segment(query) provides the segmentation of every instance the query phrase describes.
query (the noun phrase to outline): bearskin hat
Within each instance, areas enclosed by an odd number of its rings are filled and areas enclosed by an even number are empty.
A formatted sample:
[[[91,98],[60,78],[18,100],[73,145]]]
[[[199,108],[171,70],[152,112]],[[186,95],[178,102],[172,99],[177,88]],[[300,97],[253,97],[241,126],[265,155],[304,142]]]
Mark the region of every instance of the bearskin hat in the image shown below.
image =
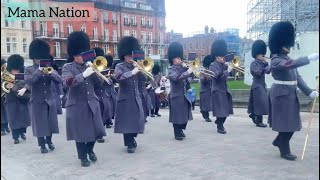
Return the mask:
[[[50,48],[49,44],[45,41],[41,39],[36,39],[32,41],[29,46],[29,58],[32,59],[49,59],[50,57]]]
[[[266,43],[262,40],[257,40],[253,43],[252,48],[252,49],[251,53],[253,58],[257,58],[255,57],[260,54],[265,55],[267,51],[267,47]]]
[[[168,59],[171,66],[173,63],[173,59],[177,57],[181,57],[179,58],[183,59],[183,47],[181,43],[177,42],[174,42],[170,44],[168,50]]]
[[[295,38],[295,32],[294,27],[291,22],[287,21],[284,21],[276,23],[271,27],[269,34],[269,48],[271,52],[271,54],[279,54],[283,46],[289,48],[294,46]]]
[[[107,63],[107,67],[112,67],[113,61],[113,57],[110,55],[105,55],[104,57],[106,58],[108,65]]]
[[[207,55],[207,57],[206,55],[203,61],[203,67],[204,67],[208,68],[213,61],[214,61],[211,55]]]
[[[83,52],[90,50],[90,40],[88,36],[85,32],[79,31],[75,31],[77,32],[73,32],[69,35],[67,45],[67,51],[69,56],[72,57],[80,54]]]
[[[155,64],[153,68],[152,69],[152,74],[155,75],[159,74],[160,70],[160,65],[159,64]]]
[[[219,40],[214,41],[211,47],[211,55],[214,60],[216,58],[214,57],[220,56],[225,57],[223,56],[227,55],[227,45],[226,41],[222,39],[217,39]]]
[[[102,49],[99,47],[95,47],[93,48],[95,51],[96,56],[104,56],[105,55],[103,49]]]
[[[21,74],[22,73],[24,72],[24,58],[21,56],[17,54],[13,54],[15,55],[11,55],[8,59],[7,64],[7,71],[18,70],[19,70]]]
[[[5,59],[1,59],[1,66],[6,63],[6,60]]]
[[[136,51],[141,50],[140,47],[139,41],[135,38],[131,36],[126,36],[121,39],[118,46],[118,54],[121,61],[124,61],[124,56],[128,55],[132,55],[132,51]]]

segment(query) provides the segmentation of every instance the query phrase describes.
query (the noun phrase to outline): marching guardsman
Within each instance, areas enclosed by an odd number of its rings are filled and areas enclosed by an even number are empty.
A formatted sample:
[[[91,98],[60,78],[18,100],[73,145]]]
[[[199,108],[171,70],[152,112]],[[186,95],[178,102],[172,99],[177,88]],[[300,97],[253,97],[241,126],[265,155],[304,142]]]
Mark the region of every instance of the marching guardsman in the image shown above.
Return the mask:
[[[107,94],[109,98],[110,107],[111,115],[112,118],[106,122],[106,128],[111,128],[111,127],[113,124],[112,119],[114,119],[115,112],[116,102],[117,93],[115,89],[115,82],[116,82],[112,76],[108,78],[109,80],[107,84],[106,83],[106,88]],[[104,57],[107,59],[108,65],[107,63],[107,68],[112,71],[115,69],[112,69],[113,65],[113,58],[110,51],[108,51],[106,56]]]
[[[137,73],[138,79],[138,85],[141,98],[143,106],[145,118],[144,118],[146,123],[147,122],[147,118],[149,115],[151,108],[151,102],[150,97],[147,90],[146,85],[147,82],[149,78],[145,75],[141,73],[139,73],[138,75]]]
[[[229,75],[233,68],[232,65],[227,65],[224,58],[227,54],[227,44],[223,39],[217,40],[212,44],[211,51],[211,55],[214,62],[210,64],[209,70],[213,72],[214,76],[212,79],[212,86],[211,91],[212,95],[212,110],[213,114],[216,118],[215,124],[217,124],[217,129],[218,133],[222,134],[226,134],[226,129],[225,131],[224,125],[226,118],[231,114],[233,114],[232,96],[227,86],[227,79]]]
[[[157,64],[155,64],[152,70],[152,73],[154,80],[151,80],[149,83],[149,94],[151,101],[151,102],[153,109],[151,109],[151,117],[155,117],[156,116],[160,117],[159,111],[161,103],[159,97],[156,95],[155,90],[156,88],[160,87],[161,74],[160,73],[160,66]]]
[[[267,49],[266,43],[264,41],[260,40],[256,40],[253,44],[252,49],[252,56],[255,60],[251,63],[250,70],[250,71],[253,77],[253,82],[251,88],[248,109],[249,116],[253,121],[257,127],[267,127],[267,125],[263,123],[263,115],[268,115],[268,98],[265,80],[265,74],[269,74],[270,72],[270,67],[265,57],[264,57],[266,53]]]
[[[51,83],[51,86],[54,98],[55,98],[57,109],[57,113],[58,115],[62,115],[63,111],[62,113],[62,98],[64,94],[63,89],[63,84],[61,83]],[[53,68],[56,72],[59,72],[58,66],[56,65],[54,65]],[[53,62],[53,58],[51,56],[51,58]]]
[[[211,91],[212,81],[212,77],[206,74],[202,73],[200,73],[200,111],[202,115],[202,116],[206,121],[207,122],[212,122],[212,120],[210,118],[209,112],[212,111],[212,104]],[[212,57],[209,55],[208,55],[204,58],[203,63],[203,67],[206,69],[208,69],[210,65],[213,61]]]
[[[1,136],[5,135],[6,133],[10,133],[9,126],[8,127],[8,122],[7,115],[5,107],[5,94],[1,88]],[[5,59],[1,59],[1,73],[3,73],[6,69],[6,61]],[[1,81],[2,83],[2,78]]]
[[[73,61],[64,65],[62,73],[63,82],[64,86],[68,88],[66,107],[66,122],[67,140],[75,140],[78,156],[81,161],[81,165],[84,167],[90,166],[90,162],[88,160],[88,155],[90,160],[94,162],[98,160],[93,150],[96,139],[100,137],[106,136],[105,128],[102,122],[101,111],[99,101],[94,89],[100,83],[98,77],[91,66],[91,62],[85,63],[83,57],[79,54],[86,52],[90,49],[90,40],[87,34],[81,31],[79,32],[74,32],[69,35],[67,45],[67,50],[69,57]]]
[[[134,66],[133,59],[132,55],[134,51],[140,50],[140,46],[138,40],[135,38],[130,36],[128,37],[124,37],[120,40],[119,44],[118,53],[121,63],[117,64],[113,75],[115,79],[119,84],[119,89],[117,99],[115,119],[114,133],[122,133],[124,137],[124,145],[127,146],[127,153],[134,153],[137,147],[137,142],[136,144],[135,138],[137,134],[144,131],[145,121],[145,116],[142,102],[139,90],[139,79],[138,75],[140,71],[139,68]]]
[[[58,84],[62,82],[61,78],[55,70],[50,73],[45,71],[43,67],[40,66],[40,61],[45,59],[47,60],[51,60],[51,67],[53,64],[52,60],[50,57],[50,48],[49,44],[45,41],[40,39],[36,39],[31,42],[29,49],[29,56],[33,61],[33,65],[26,68],[25,73],[26,82],[31,88],[31,96],[29,105],[30,109],[30,114],[32,123],[32,127],[33,135],[38,138],[38,144],[40,148],[41,153],[48,153],[48,150],[45,145],[47,144],[50,150],[54,150],[56,148],[52,142],[52,134],[56,134],[59,133],[56,102],[51,88],[51,84],[54,83]]]
[[[27,127],[30,126],[30,118],[28,105],[30,97],[30,88],[25,82],[23,77],[19,81],[15,81],[15,84],[8,84],[7,89],[10,89],[10,92],[6,94],[5,104],[7,119],[12,132],[12,137],[14,140],[14,144],[19,144],[19,137],[24,140],[27,140],[25,135]],[[11,75],[15,76],[20,73],[24,73],[24,60],[22,56],[16,54],[12,55],[8,58],[7,65],[7,70]]]
[[[97,86],[96,84],[95,92],[99,100],[101,111],[101,115],[103,124],[106,125],[110,123],[112,117],[111,114],[110,102],[109,97],[107,93],[107,84],[110,82],[107,82],[100,77],[99,78],[100,84],[99,82]],[[93,48],[95,51],[96,57],[100,56],[103,57],[104,57],[104,52],[101,48],[97,47]],[[99,137],[97,140],[98,143],[102,143],[106,140],[103,139],[103,137]]]
[[[177,42],[173,42],[168,49],[168,56],[169,62],[171,66],[168,72],[168,79],[170,80],[171,88],[170,92],[169,111],[169,122],[173,123],[174,135],[176,140],[182,140],[186,137],[183,131],[184,129],[185,131],[188,121],[193,119],[191,109],[191,100],[186,98],[187,89],[186,88],[187,82],[187,78],[194,75],[193,74],[194,71],[192,67],[188,68],[185,68],[182,61],[183,57],[183,46]]]
[[[289,143],[291,138],[295,131],[298,131],[302,128],[300,114],[300,107],[297,95],[297,87],[306,95],[313,99],[319,96],[318,91],[312,91],[307,85],[299,74],[297,68],[308,64],[312,61],[319,61],[319,54],[317,53],[294,60],[289,57],[290,48],[294,46],[295,40],[295,32],[294,27],[289,21],[282,21],[273,25],[269,33],[269,46],[271,53],[271,66],[272,76],[274,79],[269,95],[269,123],[273,130],[279,133],[275,140],[273,141],[273,145],[279,148],[281,157],[287,160],[295,160],[297,157],[291,153]]]

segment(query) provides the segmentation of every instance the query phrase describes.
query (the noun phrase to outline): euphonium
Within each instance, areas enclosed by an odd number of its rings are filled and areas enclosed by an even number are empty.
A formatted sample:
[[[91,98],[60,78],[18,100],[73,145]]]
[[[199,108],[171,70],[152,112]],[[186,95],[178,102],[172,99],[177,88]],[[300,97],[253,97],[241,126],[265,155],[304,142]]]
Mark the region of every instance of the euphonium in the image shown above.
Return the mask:
[[[1,74],[1,78],[3,82],[1,83],[1,87],[4,92],[6,93],[10,93],[10,90],[12,90],[6,87],[10,84],[14,85],[15,83],[15,79],[14,75],[10,74],[9,72],[5,70],[4,73],[2,70]]]

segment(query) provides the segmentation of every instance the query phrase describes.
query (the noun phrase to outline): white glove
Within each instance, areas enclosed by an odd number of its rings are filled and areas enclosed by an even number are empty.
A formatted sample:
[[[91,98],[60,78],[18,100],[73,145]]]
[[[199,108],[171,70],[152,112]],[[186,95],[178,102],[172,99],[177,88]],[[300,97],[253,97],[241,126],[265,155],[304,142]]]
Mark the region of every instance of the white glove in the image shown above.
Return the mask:
[[[132,74],[135,75],[140,71],[138,67],[136,67],[132,70]]]
[[[38,69],[41,71],[43,71],[43,67],[38,66],[40,67]]]
[[[150,83],[146,88],[149,89],[152,87]]]
[[[90,61],[89,60],[86,64],[86,66],[92,67],[90,66],[92,66],[92,62]]]
[[[189,75],[190,74],[194,72],[193,68],[190,67],[187,71]]]
[[[61,100],[63,97],[63,95],[58,96],[60,97]]]
[[[229,73],[233,70],[233,66],[231,65],[229,65],[227,70]]]
[[[23,89],[18,90],[18,94],[16,95],[20,96],[23,96],[25,92],[27,89],[25,88],[21,88]]]
[[[315,61],[319,60],[319,54],[318,53],[314,53],[310,55],[309,54],[308,59],[310,61]]]
[[[85,78],[89,76],[94,73],[94,71],[92,67],[88,67],[83,73],[83,77]]]
[[[316,91],[314,91],[310,93],[309,97],[313,99],[317,98],[319,95],[320,94]]]

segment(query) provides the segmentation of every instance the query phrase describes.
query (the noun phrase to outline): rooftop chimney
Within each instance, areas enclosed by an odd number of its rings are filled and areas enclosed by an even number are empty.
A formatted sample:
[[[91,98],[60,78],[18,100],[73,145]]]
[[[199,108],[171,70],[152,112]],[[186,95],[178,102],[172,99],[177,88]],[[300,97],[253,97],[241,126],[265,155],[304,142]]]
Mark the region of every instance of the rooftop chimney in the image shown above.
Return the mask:
[[[208,34],[209,30],[209,28],[206,24],[205,29],[205,34]]]

